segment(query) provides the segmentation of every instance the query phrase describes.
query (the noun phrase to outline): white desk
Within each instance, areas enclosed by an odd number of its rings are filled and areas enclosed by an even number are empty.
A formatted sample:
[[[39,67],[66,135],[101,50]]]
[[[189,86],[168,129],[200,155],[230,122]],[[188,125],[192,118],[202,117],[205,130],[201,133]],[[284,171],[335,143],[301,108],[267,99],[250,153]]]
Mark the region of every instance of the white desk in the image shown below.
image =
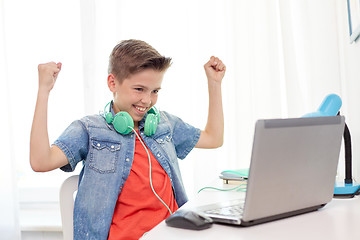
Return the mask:
[[[169,239],[174,240],[179,239],[183,240],[200,239],[207,239],[228,240],[232,239],[243,240],[243,239],[250,240],[272,239],[281,240],[307,240],[318,239],[333,240],[360,239],[360,197],[358,196],[352,199],[334,199],[323,208],[317,211],[262,224],[249,227],[240,227],[227,225],[215,224],[209,229],[198,231],[168,227],[164,221],[159,224],[141,239],[154,239],[158,240],[165,239]],[[222,192],[210,190],[204,190],[182,207],[185,208],[190,208],[197,205],[211,203],[227,197],[232,198],[239,194],[244,194],[237,192]],[[232,187],[235,185],[228,185]]]

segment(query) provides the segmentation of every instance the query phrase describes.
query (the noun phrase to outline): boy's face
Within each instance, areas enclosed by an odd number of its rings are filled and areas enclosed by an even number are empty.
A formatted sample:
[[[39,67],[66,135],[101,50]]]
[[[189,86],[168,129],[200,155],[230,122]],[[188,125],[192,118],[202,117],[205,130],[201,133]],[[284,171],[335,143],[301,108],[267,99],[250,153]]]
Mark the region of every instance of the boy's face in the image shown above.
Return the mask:
[[[115,77],[114,75],[110,74],[108,77],[108,85],[111,92],[112,90],[114,97],[114,103],[113,108],[115,113],[118,113],[120,111],[124,111],[128,112],[134,121],[135,129],[138,129],[138,123],[144,116],[151,107],[156,104],[158,96],[158,92],[161,88],[161,84],[163,79],[164,73],[150,69],[145,70],[140,72],[132,75],[124,80],[120,83]]]

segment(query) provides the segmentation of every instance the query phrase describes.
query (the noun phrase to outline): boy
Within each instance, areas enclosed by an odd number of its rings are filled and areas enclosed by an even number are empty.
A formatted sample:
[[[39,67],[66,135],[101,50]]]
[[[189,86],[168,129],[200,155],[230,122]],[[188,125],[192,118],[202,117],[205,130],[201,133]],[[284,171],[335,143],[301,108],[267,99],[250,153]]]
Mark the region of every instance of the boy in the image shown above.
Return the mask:
[[[48,63],[39,65],[39,87],[30,140],[30,162],[34,171],[48,171],[59,168],[65,171],[73,171],[78,162],[83,161],[84,165],[80,175],[79,185],[74,208],[74,239],[137,239],[175,211],[187,201],[178,165],[177,158],[184,159],[193,147],[204,148],[214,148],[222,146],[224,126],[221,91],[221,83],[226,67],[218,58],[212,57],[204,66],[208,81],[209,97],[209,110],[207,124],[203,131],[185,123],[180,119],[166,112],[158,112],[152,107],[156,104],[164,73],[171,64],[171,59],[162,56],[153,48],[145,42],[137,40],[127,40],[119,43],[113,50],[110,56],[107,83],[110,90],[113,94],[113,100],[105,107],[103,115],[88,116],[72,123],[50,147],[47,129],[47,109],[49,93],[53,87],[61,69],[61,63]],[[148,120],[148,115],[154,118]]]

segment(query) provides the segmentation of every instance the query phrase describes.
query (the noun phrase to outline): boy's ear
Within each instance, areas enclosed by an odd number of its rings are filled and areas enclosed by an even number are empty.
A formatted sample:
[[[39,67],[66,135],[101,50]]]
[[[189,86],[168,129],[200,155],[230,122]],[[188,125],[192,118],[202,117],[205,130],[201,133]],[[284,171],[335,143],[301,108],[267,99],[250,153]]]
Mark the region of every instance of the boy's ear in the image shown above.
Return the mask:
[[[116,86],[117,82],[115,81],[117,81],[114,75],[113,74],[109,74],[107,80],[108,87],[110,91],[114,93],[116,90]]]

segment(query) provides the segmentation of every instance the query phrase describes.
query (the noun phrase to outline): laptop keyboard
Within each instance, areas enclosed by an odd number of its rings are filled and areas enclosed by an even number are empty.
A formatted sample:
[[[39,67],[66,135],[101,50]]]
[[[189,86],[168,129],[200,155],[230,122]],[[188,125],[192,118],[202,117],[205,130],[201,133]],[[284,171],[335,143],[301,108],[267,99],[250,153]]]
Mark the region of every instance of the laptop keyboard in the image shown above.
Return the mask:
[[[212,209],[204,211],[207,214],[223,215],[226,216],[241,216],[243,212],[243,205],[234,205],[232,206],[228,206],[215,209]]]

